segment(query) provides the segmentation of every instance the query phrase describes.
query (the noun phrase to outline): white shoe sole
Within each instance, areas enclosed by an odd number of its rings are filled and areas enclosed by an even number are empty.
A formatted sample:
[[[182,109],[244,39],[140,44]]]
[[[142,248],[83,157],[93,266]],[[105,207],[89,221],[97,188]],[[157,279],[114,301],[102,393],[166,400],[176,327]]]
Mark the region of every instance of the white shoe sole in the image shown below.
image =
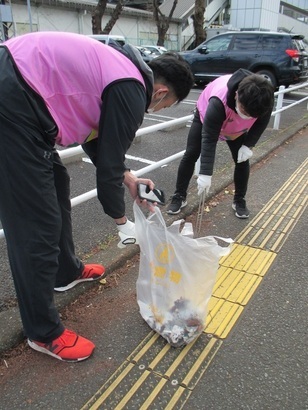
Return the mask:
[[[184,201],[181,206],[179,210],[174,212],[175,211],[167,210],[167,214],[175,215],[179,213],[180,213],[181,209],[185,207],[187,205],[187,201]]]
[[[232,204],[232,208],[235,212],[235,216],[240,219],[245,219],[249,218],[249,214],[247,215],[239,215],[236,211],[236,207],[234,203]]]
[[[65,286],[61,287],[55,287],[54,290],[58,292],[63,292],[68,290],[72,288],[78,284],[83,282],[100,280],[101,279],[105,276],[105,271],[102,275],[96,278],[91,278],[77,279],[74,281]]]
[[[34,350],[46,354],[55,358],[62,361],[69,362],[77,362],[85,360],[91,356],[89,354],[89,356],[73,359],[69,359],[61,358],[61,357],[42,347],[38,345],[34,342],[29,339],[27,341],[29,346]]]

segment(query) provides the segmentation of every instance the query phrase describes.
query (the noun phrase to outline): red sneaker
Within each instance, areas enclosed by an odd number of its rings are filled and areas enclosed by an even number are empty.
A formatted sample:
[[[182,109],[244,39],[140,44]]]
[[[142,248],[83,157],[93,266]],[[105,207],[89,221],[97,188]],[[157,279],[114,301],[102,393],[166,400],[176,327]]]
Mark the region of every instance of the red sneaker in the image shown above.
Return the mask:
[[[74,332],[67,329],[65,329],[63,333],[56,339],[51,342],[47,343],[43,343],[35,341],[28,339],[28,344],[31,348],[35,350],[49,355],[62,361],[75,362],[81,361],[87,359],[93,352],[95,345],[89,340],[78,335]]]
[[[102,265],[96,264],[88,264],[87,266],[86,264],[82,273],[77,279],[65,286],[59,287],[55,287],[54,290],[59,292],[63,292],[72,288],[78,284],[79,283],[87,281],[91,281],[100,279],[104,277],[105,273],[105,269]]]

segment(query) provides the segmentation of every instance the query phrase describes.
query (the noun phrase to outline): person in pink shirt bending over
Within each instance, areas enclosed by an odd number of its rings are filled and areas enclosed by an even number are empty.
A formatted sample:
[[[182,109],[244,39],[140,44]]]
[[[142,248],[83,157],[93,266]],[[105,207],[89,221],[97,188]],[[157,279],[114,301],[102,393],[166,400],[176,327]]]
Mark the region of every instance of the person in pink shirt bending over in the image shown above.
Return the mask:
[[[200,156],[200,171],[197,181],[199,195],[210,190],[217,144],[218,140],[224,140],[228,145],[235,165],[234,174],[234,181],[235,191],[232,206],[237,218],[249,218],[249,211],[246,205],[245,195],[247,190],[250,170],[249,160],[253,154],[251,148],[255,146],[268,124],[270,119],[274,101],[274,89],[268,80],[245,69],[239,69],[234,74],[222,76],[211,82],[204,90],[198,99],[193,122],[188,135],[186,150],[179,166],[176,183],[176,189],[166,213],[173,214],[178,214],[182,208],[187,205],[186,199],[188,186],[194,172],[195,164]]]
[[[134,224],[125,217],[124,186],[128,188],[133,199],[137,199],[137,183],[142,182],[154,188],[152,180],[136,178],[125,166],[125,154],[130,146],[143,120],[145,112],[160,110],[184,99],[193,85],[193,77],[187,64],[176,53],[167,53],[155,59],[148,66],[142,61],[139,51],[131,46],[105,45],[89,37],[71,33],[39,32],[16,37],[0,44],[0,216],[7,243],[8,253],[19,305],[24,331],[31,348],[64,361],[79,361],[88,358],[94,350],[94,343],[64,327],[55,308],[53,291],[65,291],[82,282],[99,279],[105,275],[104,266],[93,264],[85,265],[76,257],[72,236],[69,176],[55,148],[55,144],[66,146],[76,143],[80,143],[96,167],[98,197],[105,211],[116,223],[121,240],[124,244],[135,242]]]

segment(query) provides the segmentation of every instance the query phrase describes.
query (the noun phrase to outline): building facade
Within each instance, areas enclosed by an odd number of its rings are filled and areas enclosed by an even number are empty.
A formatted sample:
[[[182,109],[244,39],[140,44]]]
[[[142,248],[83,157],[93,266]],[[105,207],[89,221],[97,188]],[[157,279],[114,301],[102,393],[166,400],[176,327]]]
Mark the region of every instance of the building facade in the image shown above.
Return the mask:
[[[205,0],[205,26],[208,38],[224,31],[247,29],[252,30],[289,31],[302,34],[308,39],[308,0],[289,0],[285,2],[278,0]],[[32,31],[56,31],[73,32],[83,34],[92,34],[92,28],[91,15],[97,4],[97,0],[0,0],[0,40]],[[155,45],[157,41],[157,29],[152,12],[125,6],[121,15],[110,33],[111,34],[124,36],[128,42],[134,45],[151,44]],[[194,39],[193,18],[195,0],[178,0],[165,41],[165,47],[171,50],[181,50],[189,48]],[[167,17],[175,0],[165,0],[160,7],[163,14]],[[114,2],[107,5],[106,11],[102,21],[102,28],[107,22],[115,6]]]

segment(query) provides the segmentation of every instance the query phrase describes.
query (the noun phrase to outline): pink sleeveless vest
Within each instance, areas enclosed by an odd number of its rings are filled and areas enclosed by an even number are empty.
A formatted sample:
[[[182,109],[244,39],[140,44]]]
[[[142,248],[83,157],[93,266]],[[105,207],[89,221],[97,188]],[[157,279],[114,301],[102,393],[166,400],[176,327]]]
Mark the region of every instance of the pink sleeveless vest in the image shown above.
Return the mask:
[[[228,89],[227,87],[227,83],[232,75],[226,75],[218,78],[209,84],[204,90],[200,96],[197,102],[197,107],[200,115],[200,119],[203,124],[204,119],[209,102],[210,98],[214,96],[220,99],[224,106],[226,115],[226,119],[223,123],[220,134],[219,139],[224,140],[233,140],[237,138],[248,131],[257,119],[258,118],[254,118],[247,120],[242,119],[237,113],[227,106],[226,102]]]
[[[75,143],[83,143],[91,133],[91,138],[96,138],[102,103],[101,96],[105,88],[113,82],[123,79],[134,79],[145,85],[141,74],[137,67],[126,57],[114,49],[86,36],[70,33],[46,32],[28,34],[8,40],[5,44],[8,48],[23,78],[44,100],[59,130],[56,142],[60,145],[65,146]]]

